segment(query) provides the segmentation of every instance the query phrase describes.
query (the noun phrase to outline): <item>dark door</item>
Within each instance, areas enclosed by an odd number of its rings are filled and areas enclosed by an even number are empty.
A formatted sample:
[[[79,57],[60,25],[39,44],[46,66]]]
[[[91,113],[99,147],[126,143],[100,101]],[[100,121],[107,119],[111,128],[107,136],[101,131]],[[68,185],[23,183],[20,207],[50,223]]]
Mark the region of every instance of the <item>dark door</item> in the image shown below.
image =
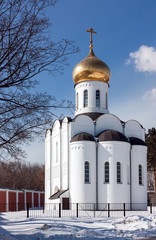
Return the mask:
[[[63,208],[63,210],[69,210],[69,198],[62,198]]]

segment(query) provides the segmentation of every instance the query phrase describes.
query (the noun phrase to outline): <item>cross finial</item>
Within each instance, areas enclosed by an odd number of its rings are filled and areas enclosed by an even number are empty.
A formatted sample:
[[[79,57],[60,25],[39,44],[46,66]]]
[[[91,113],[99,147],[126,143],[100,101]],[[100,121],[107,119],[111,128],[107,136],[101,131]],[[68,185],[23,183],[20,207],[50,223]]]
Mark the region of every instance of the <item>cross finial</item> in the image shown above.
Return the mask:
[[[90,32],[90,46],[91,50],[93,47],[92,42],[93,44],[92,35],[93,33],[97,33],[95,31],[94,32],[92,27],[88,30],[86,30],[86,32]]]

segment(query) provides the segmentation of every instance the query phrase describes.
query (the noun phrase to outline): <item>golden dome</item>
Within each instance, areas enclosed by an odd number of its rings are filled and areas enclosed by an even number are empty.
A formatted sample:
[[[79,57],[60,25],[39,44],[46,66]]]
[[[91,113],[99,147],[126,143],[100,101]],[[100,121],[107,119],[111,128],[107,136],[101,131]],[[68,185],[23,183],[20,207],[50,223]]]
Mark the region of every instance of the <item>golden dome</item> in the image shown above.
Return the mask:
[[[75,83],[76,84],[83,81],[91,81],[89,80],[96,81],[102,81],[108,83],[110,80],[110,74],[111,76],[110,70],[106,63],[105,63],[95,56],[93,51],[92,47],[89,48],[91,48],[88,56],[76,65],[73,71],[73,79]]]

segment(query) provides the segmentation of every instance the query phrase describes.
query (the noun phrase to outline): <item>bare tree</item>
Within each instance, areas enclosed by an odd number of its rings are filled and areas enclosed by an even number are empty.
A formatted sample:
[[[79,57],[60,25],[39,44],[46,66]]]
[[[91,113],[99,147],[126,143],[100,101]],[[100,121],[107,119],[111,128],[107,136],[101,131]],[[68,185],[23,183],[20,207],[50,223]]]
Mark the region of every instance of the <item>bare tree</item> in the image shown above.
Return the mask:
[[[37,83],[33,78],[43,71],[47,71],[53,74],[62,71],[69,55],[77,52],[78,48],[73,45],[73,42],[63,39],[58,42],[51,41],[48,35],[50,24],[48,19],[45,14],[47,8],[52,7],[56,4],[56,0],[0,0],[0,158],[4,157],[6,153],[15,158],[22,155],[22,144],[33,140],[34,136],[39,135],[47,126],[51,122],[54,115],[51,109],[60,107],[67,108],[71,106],[71,103],[58,102],[55,98],[45,93],[32,93],[31,89],[34,88]]]
[[[148,170],[147,175],[147,186],[148,190],[154,190],[154,180],[153,171]]]
[[[146,135],[146,141],[145,139],[148,148],[147,155],[147,161],[148,171],[153,172],[153,176],[154,180],[153,182],[155,195],[156,193],[156,128],[150,128],[152,129],[148,129],[148,133]]]
[[[13,189],[24,189],[39,190],[44,191],[44,165],[34,164],[23,163],[22,161],[14,161],[6,162],[2,161],[1,163],[0,161],[0,187],[8,188]]]

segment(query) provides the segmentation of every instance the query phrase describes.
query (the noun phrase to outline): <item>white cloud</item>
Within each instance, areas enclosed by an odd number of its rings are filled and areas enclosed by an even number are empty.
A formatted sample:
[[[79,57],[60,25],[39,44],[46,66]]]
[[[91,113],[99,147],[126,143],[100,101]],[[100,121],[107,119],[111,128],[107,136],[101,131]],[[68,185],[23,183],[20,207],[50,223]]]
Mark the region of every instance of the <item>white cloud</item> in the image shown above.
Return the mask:
[[[137,70],[137,71],[142,72],[156,72],[156,49],[154,47],[150,47],[143,45],[138,49],[138,50],[129,54],[129,58],[126,60],[126,64],[134,63]]]
[[[146,100],[151,100],[152,103],[156,104],[156,88],[152,88],[154,89],[149,90],[144,94],[143,99]]]

